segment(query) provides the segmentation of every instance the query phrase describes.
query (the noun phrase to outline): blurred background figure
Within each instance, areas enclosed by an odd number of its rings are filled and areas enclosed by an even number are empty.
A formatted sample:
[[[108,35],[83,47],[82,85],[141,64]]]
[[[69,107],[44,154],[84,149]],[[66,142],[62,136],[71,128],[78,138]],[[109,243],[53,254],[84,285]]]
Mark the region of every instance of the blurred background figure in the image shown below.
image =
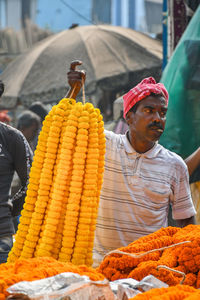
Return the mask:
[[[41,120],[39,116],[33,112],[28,110],[26,110],[21,113],[18,118],[17,123],[17,129],[22,132],[29,144],[33,152],[34,152],[35,148],[37,144],[38,143],[34,141],[37,141],[38,135],[41,125]],[[15,171],[13,178],[11,186],[11,194],[14,195],[19,189],[20,185],[20,181],[19,177]],[[19,217],[21,216],[17,216],[13,218],[13,221],[16,232],[19,222]]]
[[[45,105],[38,101],[33,103],[32,103],[30,107],[29,106],[29,110],[36,114],[40,119],[40,127],[38,131],[38,133],[34,138],[31,143],[33,148],[35,149],[37,144],[38,138],[39,133],[42,127],[42,122],[43,122],[45,118],[48,113],[48,109],[45,106]]]
[[[8,111],[7,110],[4,110],[0,111],[0,121],[6,124],[10,124],[11,120],[10,116],[8,115]]]
[[[29,106],[29,110],[33,112],[38,115],[41,119],[41,122],[43,122],[45,118],[48,113],[48,111],[44,105],[40,102],[39,101],[37,102],[32,103],[30,107]]]
[[[17,129],[21,131],[26,138],[32,150],[34,151],[36,146],[34,143],[35,138],[38,136],[39,131],[41,127],[41,120],[39,116],[35,113],[31,111],[28,110],[21,113],[18,118],[17,125]]]

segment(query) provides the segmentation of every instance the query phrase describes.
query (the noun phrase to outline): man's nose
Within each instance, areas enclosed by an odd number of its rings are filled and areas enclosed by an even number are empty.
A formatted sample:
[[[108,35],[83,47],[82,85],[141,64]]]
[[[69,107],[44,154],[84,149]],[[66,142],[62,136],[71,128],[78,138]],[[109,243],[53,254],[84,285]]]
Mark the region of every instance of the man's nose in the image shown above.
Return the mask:
[[[160,122],[161,118],[160,113],[157,111],[155,111],[153,115],[153,120],[159,122]]]

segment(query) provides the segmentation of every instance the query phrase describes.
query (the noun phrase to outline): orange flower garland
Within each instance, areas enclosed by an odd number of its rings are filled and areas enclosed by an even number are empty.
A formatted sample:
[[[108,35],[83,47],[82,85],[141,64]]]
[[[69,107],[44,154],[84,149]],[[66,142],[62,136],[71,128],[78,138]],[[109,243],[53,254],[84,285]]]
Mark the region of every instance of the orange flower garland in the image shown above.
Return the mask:
[[[166,249],[146,254],[140,257],[134,258],[127,255],[123,255],[115,253],[106,256],[97,270],[101,272],[110,280],[114,280],[122,278],[133,278],[137,280],[141,280],[147,275],[151,274],[170,285],[176,285],[181,282],[182,276],[172,271],[161,268],[158,269],[158,266],[163,265],[178,271],[184,272],[186,276],[184,284],[193,286],[199,288],[200,284],[200,239],[200,225],[189,225],[183,229],[172,227],[163,228],[154,233],[139,239],[125,247],[117,249],[121,251],[130,253],[141,254],[151,250],[167,247],[181,242],[190,241],[190,242]]]
[[[104,280],[104,275],[100,274],[93,269],[89,267],[83,266],[76,266],[70,263],[63,263],[56,260],[52,258],[42,257],[43,258],[38,257],[38,258],[16,260],[16,263],[8,263],[0,265],[0,299],[5,299],[8,295],[6,289],[10,286],[16,283],[24,280],[29,281],[37,280],[57,275],[57,274],[65,272],[71,272],[76,273],[80,275],[84,275],[88,276],[92,280]]]
[[[134,297],[129,299],[130,300],[150,300],[148,299],[155,300],[184,300],[182,299],[189,300],[196,300],[200,299],[200,291],[190,286],[184,285],[176,285],[175,287],[150,289],[151,290],[141,294],[139,294]]]

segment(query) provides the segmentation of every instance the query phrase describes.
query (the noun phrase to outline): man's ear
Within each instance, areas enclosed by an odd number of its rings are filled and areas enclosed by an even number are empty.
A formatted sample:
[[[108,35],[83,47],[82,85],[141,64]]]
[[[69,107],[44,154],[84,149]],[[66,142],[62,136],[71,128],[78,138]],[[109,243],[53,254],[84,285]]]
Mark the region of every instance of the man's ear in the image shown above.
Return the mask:
[[[131,112],[129,111],[128,111],[125,118],[127,124],[129,125],[130,120],[130,116]]]

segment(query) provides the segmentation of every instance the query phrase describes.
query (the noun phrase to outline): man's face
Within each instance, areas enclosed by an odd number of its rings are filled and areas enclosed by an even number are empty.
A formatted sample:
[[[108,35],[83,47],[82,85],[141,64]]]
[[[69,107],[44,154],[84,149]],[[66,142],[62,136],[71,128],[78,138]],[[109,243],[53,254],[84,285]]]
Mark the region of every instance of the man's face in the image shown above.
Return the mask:
[[[163,132],[165,127],[167,108],[166,102],[164,96],[149,96],[140,101],[137,108],[136,112],[129,111],[127,114],[126,119],[129,126],[130,135],[134,135],[136,141],[147,142],[154,142],[158,140]]]
[[[39,126],[35,121],[30,127],[25,129],[23,132],[23,133],[29,143],[30,142],[36,137],[34,136],[37,136],[39,128]]]

